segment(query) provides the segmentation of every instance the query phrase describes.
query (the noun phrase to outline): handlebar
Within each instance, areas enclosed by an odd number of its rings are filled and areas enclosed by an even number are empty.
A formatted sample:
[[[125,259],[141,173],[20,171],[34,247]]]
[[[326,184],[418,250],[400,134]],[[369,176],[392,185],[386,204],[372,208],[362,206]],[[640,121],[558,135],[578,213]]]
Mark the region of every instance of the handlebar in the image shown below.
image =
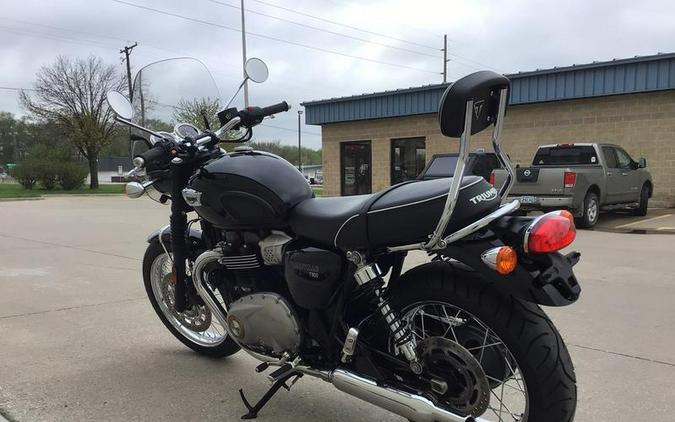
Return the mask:
[[[273,105],[261,108],[261,113],[262,111],[263,116],[268,116],[282,112],[286,112],[286,111],[290,110],[291,106],[285,101],[282,102],[274,105]]]

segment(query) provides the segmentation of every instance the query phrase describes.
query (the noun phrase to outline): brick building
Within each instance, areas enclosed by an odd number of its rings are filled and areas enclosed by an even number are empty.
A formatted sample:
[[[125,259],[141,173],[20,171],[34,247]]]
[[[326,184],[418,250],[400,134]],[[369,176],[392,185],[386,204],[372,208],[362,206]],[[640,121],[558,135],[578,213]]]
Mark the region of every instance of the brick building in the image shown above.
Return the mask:
[[[580,141],[614,143],[623,147],[635,159],[645,157],[654,182],[653,206],[675,206],[675,53],[615,60],[507,75],[513,83],[503,132],[505,149],[516,164],[529,165],[537,145]],[[435,114],[442,94],[447,86],[441,84],[325,100],[305,102],[306,123],[322,126],[324,192],[329,195],[346,195],[373,192],[416,175],[434,153],[457,152],[458,142],[441,135]],[[471,148],[490,148],[490,129],[472,138]]]

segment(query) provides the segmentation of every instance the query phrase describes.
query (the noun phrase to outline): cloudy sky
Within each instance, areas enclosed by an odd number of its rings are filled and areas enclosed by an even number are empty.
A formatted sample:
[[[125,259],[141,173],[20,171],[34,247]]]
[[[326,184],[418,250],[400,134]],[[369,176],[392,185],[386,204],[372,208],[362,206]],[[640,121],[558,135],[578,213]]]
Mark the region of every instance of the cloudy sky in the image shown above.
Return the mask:
[[[257,130],[256,139],[279,139],[287,143],[296,142],[298,103],[305,101],[442,82],[442,35],[447,33],[449,41],[449,80],[455,79],[476,70],[490,68],[504,73],[675,51],[675,1],[570,0],[563,2],[524,0],[461,1],[345,0],[245,0],[247,9],[248,55],[263,58],[271,69],[268,82],[250,87],[251,104],[266,105],[286,100],[295,108]],[[241,45],[239,0],[19,0],[3,0],[0,12],[0,97],[0,109],[20,114],[15,91],[5,88],[30,88],[39,66],[52,62],[57,55],[78,56],[97,55],[123,70],[119,50],[127,43],[138,42],[139,46],[131,53],[134,70],[159,59],[189,55],[203,60],[212,71],[222,96],[227,98],[241,79]],[[320,146],[320,127],[303,125],[303,141],[314,148]]]

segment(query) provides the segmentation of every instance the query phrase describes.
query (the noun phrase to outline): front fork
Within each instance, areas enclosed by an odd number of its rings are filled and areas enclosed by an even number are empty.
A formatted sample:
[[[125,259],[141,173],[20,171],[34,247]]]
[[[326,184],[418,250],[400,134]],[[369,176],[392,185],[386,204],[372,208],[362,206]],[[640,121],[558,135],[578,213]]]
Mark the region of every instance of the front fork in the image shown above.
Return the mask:
[[[386,299],[383,295],[382,288],[384,282],[381,271],[376,263],[367,263],[364,257],[359,252],[351,251],[347,253],[347,258],[356,265],[357,269],[354,273],[355,280],[359,286],[369,286],[377,302],[377,307],[392,334],[395,346],[400,350],[408,361],[412,372],[418,375],[423,372],[423,367],[417,355],[416,348],[417,345],[412,332],[406,324],[402,322],[397,312],[393,310]]]
[[[186,236],[187,230],[187,213],[190,209],[182,195],[182,190],[186,187],[191,173],[190,168],[186,164],[182,158],[176,157],[171,161],[172,183],[170,224],[171,230],[171,245],[173,254],[173,258],[175,279],[175,310],[178,312],[184,312],[187,308],[190,301],[188,299],[188,282],[186,272],[186,262],[188,255]]]

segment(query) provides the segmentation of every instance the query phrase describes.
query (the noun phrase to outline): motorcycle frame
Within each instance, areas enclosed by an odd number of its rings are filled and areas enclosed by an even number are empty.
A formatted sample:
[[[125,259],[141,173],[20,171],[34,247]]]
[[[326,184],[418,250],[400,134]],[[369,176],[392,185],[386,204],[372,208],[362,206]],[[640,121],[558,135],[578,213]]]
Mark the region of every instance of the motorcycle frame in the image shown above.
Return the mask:
[[[464,129],[460,137],[459,154],[446,200],[443,211],[434,231],[430,234],[427,242],[388,247],[387,252],[418,250],[431,251],[445,249],[447,245],[460,239],[486,226],[495,220],[516,211],[520,206],[519,200],[507,202],[507,197],[515,181],[515,174],[513,166],[508,156],[501,147],[503,122],[507,104],[508,88],[500,89],[497,116],[491,137],[493,149],[501,164],[507,170],[507,179],[500,189],[499,194],[502,199],[501,206],[493,212],[469,225],[464,227],[445,237],[444,234],[455,208],[469,153],[469,146],[471,138],[472,114],[474,107],[474,100],[470,99],[465,103]]]

